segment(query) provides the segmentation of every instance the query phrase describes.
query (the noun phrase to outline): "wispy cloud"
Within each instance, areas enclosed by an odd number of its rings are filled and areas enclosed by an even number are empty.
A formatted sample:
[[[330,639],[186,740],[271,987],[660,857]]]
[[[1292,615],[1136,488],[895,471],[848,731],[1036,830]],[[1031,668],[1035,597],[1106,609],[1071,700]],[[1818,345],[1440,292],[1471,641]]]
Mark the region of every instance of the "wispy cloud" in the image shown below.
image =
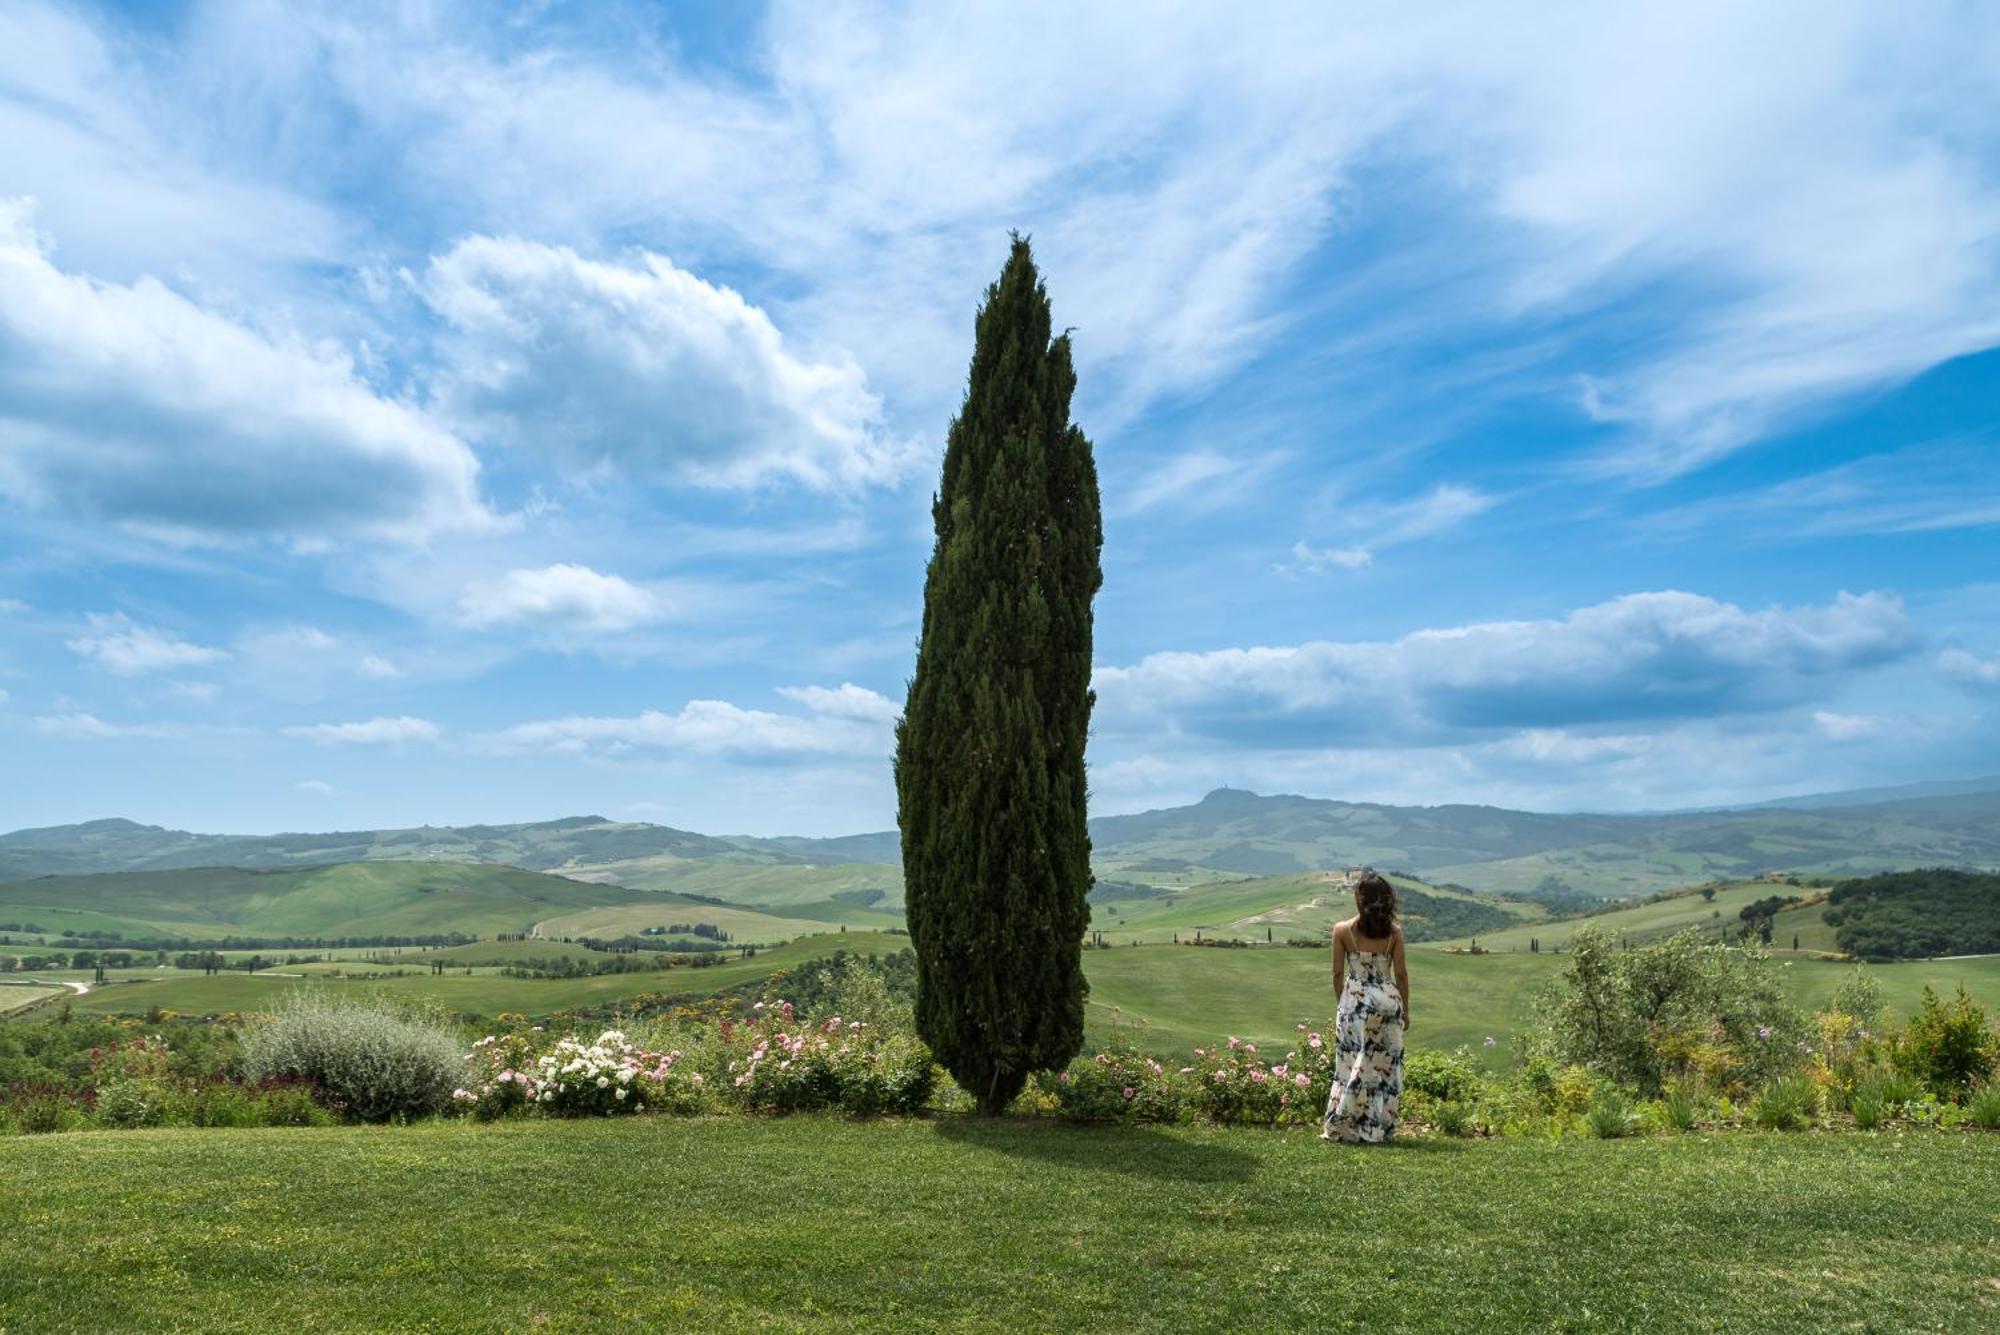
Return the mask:
[[[366,720],[331,724],[297,725],[284,728],[285,734],[326,746],[385,746],[396,747],[416,743],[435,743],[442,737],[443,730],[431,720],[409,716],[384,716]]]
[[[168,632],[136,624],[122,613],[87,615],[88,630],[66,642],[74,653],[117,675],[132,675],[205,666],[228,660],[230,653],[217,648],[193,644]]]

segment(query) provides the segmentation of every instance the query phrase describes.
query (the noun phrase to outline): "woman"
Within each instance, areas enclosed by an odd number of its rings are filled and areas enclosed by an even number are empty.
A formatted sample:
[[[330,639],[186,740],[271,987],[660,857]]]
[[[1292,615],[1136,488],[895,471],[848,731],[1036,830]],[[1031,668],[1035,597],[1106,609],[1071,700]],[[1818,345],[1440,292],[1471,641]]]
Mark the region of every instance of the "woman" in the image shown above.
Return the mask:
[[[1335,1074],[1324,1119],[1322,1139],[1377,1143],[1391,1138],[1398,1122],[1404,1037],[1409,1023],[1408,988],[1403,935],[1397,923],[1397,898],[1391,882],[1371,869],[1363,869],[1353,882],[1357,915],[1334,925],[1332,974],[1338,993]]]

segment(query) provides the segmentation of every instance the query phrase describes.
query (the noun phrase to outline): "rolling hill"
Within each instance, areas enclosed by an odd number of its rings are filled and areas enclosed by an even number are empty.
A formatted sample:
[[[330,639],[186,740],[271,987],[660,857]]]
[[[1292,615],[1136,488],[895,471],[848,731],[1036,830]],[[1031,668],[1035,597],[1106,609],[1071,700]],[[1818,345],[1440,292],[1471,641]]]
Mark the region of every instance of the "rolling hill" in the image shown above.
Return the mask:
[[[2000,779],[1796,796],[1786,806],[1644,814],[1540,813],[1473,805],[1399,806],[1219,789],[1189,806],[1092,819],[1094,859],[1102,880],[1159,887],[1290,876],[1363,863],[1494,894],[1558,903],[1629,897],[1710,880],[1743,880],[1772,869],[1846,876],[1928,866],[2000,868]],[[113,819],[0,834],[0,884],[37,876],[229,866],[260,869],[342,862],[495,863],[621,885],[706,895],[804,918],[861,926],[892,922],[902,905],[896,835],[885,832],[831,838],[712,836],[666,826],[582,816],[534,823],[253,836],[198,834]]]
[[[696,921],[714,922],[742,941],[775,941],[822,929],[825,925],[709,903],[681,895],[595,883],[500,865],[379,861],[278,869],[206,868],[46,877],[0,884],[0,922],[57,933],[111,932],[129,940],[167,937],[210,940],[232,937],[337,939],[356,937],[482,935],[527,932],[544,923],[563,923],[550,933],[579,935],[614,922],[624,931]]]

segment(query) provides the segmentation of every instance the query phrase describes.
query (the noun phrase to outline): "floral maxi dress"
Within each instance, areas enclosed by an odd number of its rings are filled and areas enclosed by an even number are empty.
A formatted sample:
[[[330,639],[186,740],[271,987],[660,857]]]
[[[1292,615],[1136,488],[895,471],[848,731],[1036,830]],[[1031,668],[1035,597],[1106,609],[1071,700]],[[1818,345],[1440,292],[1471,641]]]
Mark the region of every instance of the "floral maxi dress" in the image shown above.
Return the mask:
[[[1404,1028],[1404,1004],[1392,976],[1392,956],[1385,952],[1349,950],[1348,974],[1337,1011],[1335,1073],[1324,1118],[1324,1136],[1338,1140],[1377,1143],[1390,1139],[1397,1125],[1402,1079]]]

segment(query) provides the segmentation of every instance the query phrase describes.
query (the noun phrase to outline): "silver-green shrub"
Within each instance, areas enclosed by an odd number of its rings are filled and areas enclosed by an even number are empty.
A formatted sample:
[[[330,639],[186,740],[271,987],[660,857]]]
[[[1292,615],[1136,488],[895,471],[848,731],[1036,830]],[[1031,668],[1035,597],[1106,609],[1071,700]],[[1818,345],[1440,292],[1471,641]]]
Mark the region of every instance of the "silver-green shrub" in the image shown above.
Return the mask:
[[[243,1037],[243,1073],[252,1082],[278,1077],[310,1081],[325,1104],[349,1118],[372,1122],[444,1112],[464,1071],[464,1052],[457,1037],[442,1021],[388,1011],[314,992],[302,992],[287,1000],[276,1015],[250,1028]]]

